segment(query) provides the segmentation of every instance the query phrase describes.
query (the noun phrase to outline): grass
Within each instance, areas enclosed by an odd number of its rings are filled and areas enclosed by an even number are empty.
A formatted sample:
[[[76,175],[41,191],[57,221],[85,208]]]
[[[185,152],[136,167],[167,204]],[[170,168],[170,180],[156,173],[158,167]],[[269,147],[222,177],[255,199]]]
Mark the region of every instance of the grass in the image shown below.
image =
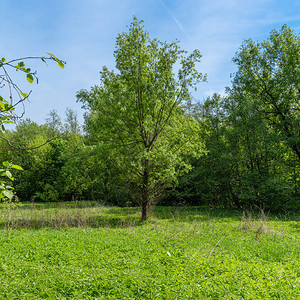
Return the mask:
[[[158,207],[153,210],[151,219],[143,224],[139,223],[140,213],[138,208],[120,208],[99,206],[93,203],[73,203],[55,204],[26,204],[11,210],[4,206],[0,207],[0,299],[203,299],[300,299],[300,219],[298,214],[268,215],[194,207]]]

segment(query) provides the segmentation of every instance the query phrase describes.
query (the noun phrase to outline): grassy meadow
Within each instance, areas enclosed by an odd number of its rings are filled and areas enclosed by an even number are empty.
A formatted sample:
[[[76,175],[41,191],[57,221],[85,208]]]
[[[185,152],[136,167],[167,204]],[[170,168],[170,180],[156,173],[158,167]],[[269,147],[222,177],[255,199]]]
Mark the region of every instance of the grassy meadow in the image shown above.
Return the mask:
[[[258,213],[231,211],[197,207],[157,207],[153,210],[151,218],[145,223],[140,223],[140,208],[128,208],[104,207],[93,203],[72,203],[22,204],[11,207],[0,205],[0,299],[300,299],[300,218],[298,213],[285,213],[277,216]]]

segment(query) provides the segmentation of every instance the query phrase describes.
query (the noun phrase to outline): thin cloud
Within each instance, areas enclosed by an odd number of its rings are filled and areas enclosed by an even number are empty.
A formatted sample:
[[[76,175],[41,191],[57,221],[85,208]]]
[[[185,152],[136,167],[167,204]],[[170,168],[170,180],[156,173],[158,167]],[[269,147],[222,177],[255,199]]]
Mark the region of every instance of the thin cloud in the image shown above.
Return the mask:
[[[171,17],[181,31],[186,37],[189,37],[186,32],[182,24],[181,23],[172,12],[166,5],[162,0],[159,0],[159,1],[165,9],[167,12]]]

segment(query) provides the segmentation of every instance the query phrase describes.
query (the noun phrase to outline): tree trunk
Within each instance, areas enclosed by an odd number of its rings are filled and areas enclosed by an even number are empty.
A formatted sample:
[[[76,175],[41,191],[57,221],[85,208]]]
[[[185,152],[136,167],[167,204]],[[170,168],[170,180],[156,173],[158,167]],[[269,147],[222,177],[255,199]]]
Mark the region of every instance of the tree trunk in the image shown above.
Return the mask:
[[[146,221],[148,212],[148,207],[147,203],[142,203],[142,213],[141,222],[142,222]]]
[[[231,198],[238,209],[241,209],[241,206],[239,200],[233,191],[232,185],[229,183],[229,191]]]
[[[149,204],[150,206],[149,187],[149,159],[145,159],[144,166],[143,178],[142,193],[141,197],[142,199],[142,213],[141,222],[146,221],[148,212]]]

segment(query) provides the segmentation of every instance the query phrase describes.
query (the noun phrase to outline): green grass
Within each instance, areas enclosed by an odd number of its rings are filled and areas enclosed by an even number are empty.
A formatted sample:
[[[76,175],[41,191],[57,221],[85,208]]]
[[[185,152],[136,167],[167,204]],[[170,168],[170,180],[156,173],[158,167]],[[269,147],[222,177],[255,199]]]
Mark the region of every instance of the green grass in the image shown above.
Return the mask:
[[[3,205],[0,210],[0,299],[300,299],[300,220],[297,214],[271,216],[195,207],[158,207],[153,211],[151,219],[143,224],[139,223],[140,213],[138,208],[122,208],[98,206],[92,203],[87,204],[70,203],[39,205],[27,204],[10,211]]]

